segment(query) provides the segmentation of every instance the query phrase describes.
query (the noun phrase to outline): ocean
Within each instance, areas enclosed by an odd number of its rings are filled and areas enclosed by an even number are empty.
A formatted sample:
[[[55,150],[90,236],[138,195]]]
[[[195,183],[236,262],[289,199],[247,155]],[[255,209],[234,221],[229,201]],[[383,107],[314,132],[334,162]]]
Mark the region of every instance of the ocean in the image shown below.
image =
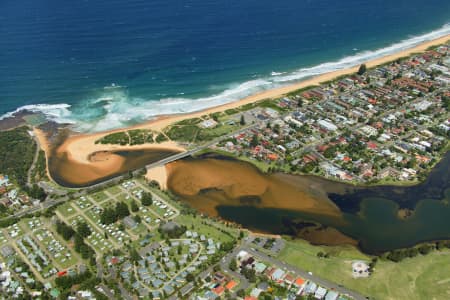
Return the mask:
[[[142,122],[156,115],[187,112],[237,100],[254,93],[297,81],[322,73],[359,64],[366,60],[388,54],[446,34],[450,34],[450,1],[386,0],[287,0],[283,1],[255,0],[163,0],[88,0],[67,2],[54,0],[1,0],[0,8],[0,116],[5,117],[18,110],[24,109],[43,112],[48,118],[58,122],[73,123],[78,130],[88,132],[105,130]]]

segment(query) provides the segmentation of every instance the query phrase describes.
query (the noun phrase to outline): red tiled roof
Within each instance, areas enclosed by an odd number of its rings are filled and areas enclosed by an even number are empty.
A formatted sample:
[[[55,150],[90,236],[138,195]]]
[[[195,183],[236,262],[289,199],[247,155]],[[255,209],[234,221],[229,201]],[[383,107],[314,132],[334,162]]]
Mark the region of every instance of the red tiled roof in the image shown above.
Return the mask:
[[[219,296],[222,295],[225,290],[225,288],[224,287],[219,285],[219,286],[213,289],[213,292],[217,295]]]
[[[225,288],[229,290],[232,290],[236,285],[237,287],[237,283],[236,282],[232,280],[231,282],[230,280],[230,282],[226,284]]]
[[[368,148],[372,149],[376,149],[377,147],[377,145],[373,142],[368,142],[367,145]]]
[[[275,154],[271,153],[272,154],[268,154],[267,157],[268,159],[273,160],[277,160],[278,158],[279,157]]]
[[[300,277],[299,277],[295,280],[295,284],[298,286],[300,286],[306,281]]]
[[[111,258],[111,263],[113,264],[117,264],[119,261],[120,260],[116,257],[112,257],[114,258]]]

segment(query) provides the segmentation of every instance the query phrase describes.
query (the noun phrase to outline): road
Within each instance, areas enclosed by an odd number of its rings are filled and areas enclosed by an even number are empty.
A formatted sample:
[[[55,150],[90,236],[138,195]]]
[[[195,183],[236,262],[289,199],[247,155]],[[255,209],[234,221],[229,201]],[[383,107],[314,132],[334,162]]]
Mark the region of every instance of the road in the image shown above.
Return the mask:
[[[222,136],[211,141],[201,145],[193,149],[180,153],[171,156],[145,166],[147,167],[145,168],[150,169],[156,167],[161,166],[174,161],[190,156],[203,150],[208,148],[213,145],[225,139],[230,137],[248,130],[256,128],[258,124],[252,124],[250,125],[245,127],[226,135]]]
[[[36,149],[32,164],[31,165],[27,173],[27,186],[30,187],[32,186],[32,174],[37,162],[39,157],[39,153],[41,148],[39,141],[36,137],[32,137],[35,141],[36,145]]]
[[[335,283],[329,281],[318,277],[307,271],[298,268],[294,266],[288,264],[277,259],[267,255],[261,252],[252,250],[251,248],[245,245],[242,245],[237,248],[234,253],[238,253],[239,251],[243,250],[254,256],[259,258],[264,261],[277,266],[285,270],[299,275],[303,278],[311,281],[327,289],[336,291],[343,295],[347,295],[357,300],[361,300],[366,299],[366,297],[358,293],[348,289]]]

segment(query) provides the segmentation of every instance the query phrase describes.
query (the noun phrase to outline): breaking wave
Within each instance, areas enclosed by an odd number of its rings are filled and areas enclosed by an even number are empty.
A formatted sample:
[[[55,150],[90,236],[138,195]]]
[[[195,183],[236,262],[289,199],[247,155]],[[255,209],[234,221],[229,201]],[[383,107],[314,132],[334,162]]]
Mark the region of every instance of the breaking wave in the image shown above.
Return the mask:
[[[125,126],[138,123],[159,115],[183,113],[191,112],[239,100],[253,94],[310,78],[314,76],[355,66],[367,61],[378,58],[416,46],[421,43],[428,41],[450,34],[450,23],[436,30],[420,36],[415,36],[384,48],[373,51],[360,52],[333,62],[329,62],[287,73],[279,72],[272,72],[269,76],[237,84],[232,84],[225,90],[217,94],[195,99],[178,97],[157,99],[147,99],[130,97],[125,87],[117,87],[113,89],[105,89],[102,94],[92,99],[87,99],[73,106],[66,104],[57,104],[51,105],[47,104],[29,105],[21,107],[14,111],[1,116],[0,120],[17,112],[25,110],[42,113],[49,119],[56,122],[74,124],[75,129],[86,132],[101,131]]]

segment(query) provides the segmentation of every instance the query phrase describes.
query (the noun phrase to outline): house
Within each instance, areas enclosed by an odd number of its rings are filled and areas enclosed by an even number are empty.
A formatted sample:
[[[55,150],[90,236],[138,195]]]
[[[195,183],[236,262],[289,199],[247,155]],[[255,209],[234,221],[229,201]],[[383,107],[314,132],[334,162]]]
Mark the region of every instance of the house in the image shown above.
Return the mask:
[[[124,225],[131,229],[136,227],[137,225],[137,224],[134,219],[130,216],[128,216],[123,219],[123,221]]]
[[[266,269],[267,267],[264,263],[258,262],[257,262],[254,267],[256,273],[259,274],[263,273]]]
[[[233,287],[234,289],[237,285],[237,282],[236,282],[233,280],[232,280],[226,284],[225,287],[228,290],[233,290]]]
[[[270,287],[269,283],[268,283],[264,281],[264,282],[259,283],[257,287],[259,289],[263,291],[263,292],[267,291]]]
[[[291,274],[286,274],[283,280],[284,280],[284,282],[288,285],[290,285],[294,283],[295,279]]]
[[[304,285],[305,281],[303,278],[299,277],[295,280],[294,285],[298,288]]]
[[[9,256],[14,254],[15,253],[14,249],[10,246],[8,245],[3,246],[0,250],[0,251],[3,257],[9,257]]]
[[[271,118],[278,118],[279,114],[277,111],[271,108],[265,108],[264,111],[265,115],[266,114]]]
[[[377,129],[371,126],[367,125],[364,126],[360,128],[360,130],[361,133],[368,137],[377,135],[378,133]]]
[[[324,299],[325,295],[326,295],[327,291],[326,289],[322,287],[318,287],[315,293],[314,292],[314,297],[317,299]]]
[[[325,299],[326,300],[337,300],[339,295],[337,292],[333,291],[330,291],[326,294]]]
[[[285,272],[284,271],[280,269],[276,269],[271,276],[271,279],[274,281],[280,281],[283,277],[285,274]]]
[[[200,123],[200,126],[204,128],[212,128],[216,127],[218,123],[215,120],[211,119],[207,119],[209,120],[205,120]]]
[[[336,131],[338,129],[337,126],[332,123],[328,120],[319,120],[317,123],[321,128],[326,130],[329,131]]]
[[[317,285],[313,282],[309,281],[305,286],[304,291],[307,294],[314,294],[317,289]]]
[[[219,285],[217,287],[212,289],[213,293],[214,293],[218,296],[220,297],[223,293],[224,293],[225,289],[223,286]]]
[[[253,297],[258,298],[259,296],[263,291],[257,288],[255,288],[251,291],[250,296]]]

